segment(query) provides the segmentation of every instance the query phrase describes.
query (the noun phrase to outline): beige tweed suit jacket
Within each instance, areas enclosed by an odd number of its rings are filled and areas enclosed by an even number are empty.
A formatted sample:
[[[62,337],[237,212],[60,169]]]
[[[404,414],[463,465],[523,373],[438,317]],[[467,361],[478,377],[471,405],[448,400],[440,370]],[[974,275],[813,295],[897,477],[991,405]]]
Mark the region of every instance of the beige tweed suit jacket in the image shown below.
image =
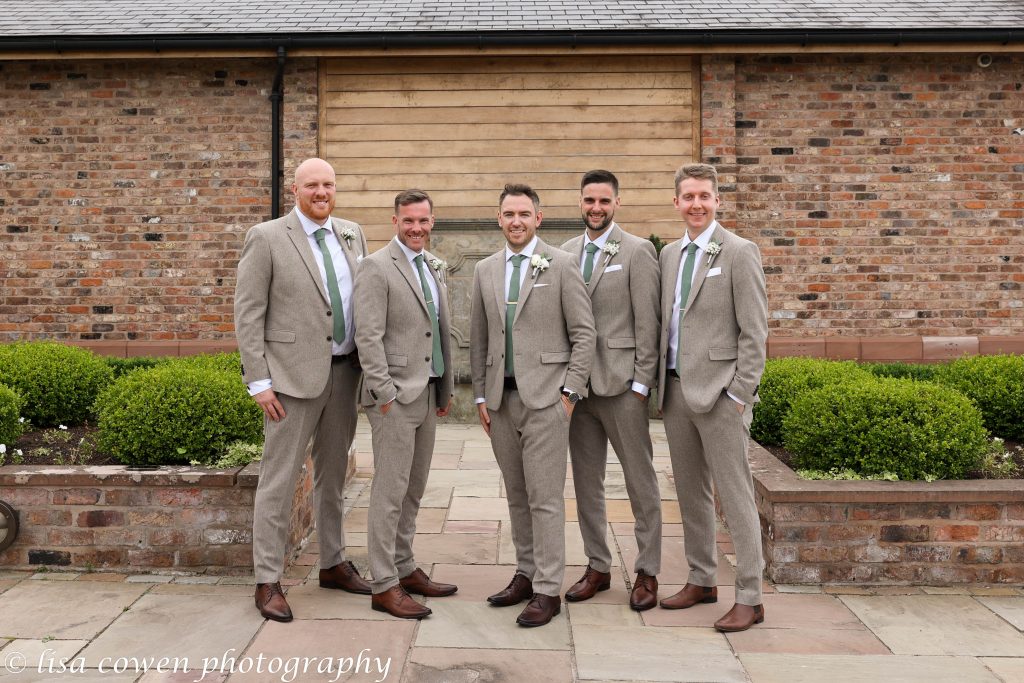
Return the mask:
[[[513,347],[515,355],[515,376],[524,406],[533,410],[545,408],[559,401],[561,387],[568,386],[585,396],[587,382],[594,359],[596,338],[590,302],[575,258],[570,254],[554,248],[538,239],[534,254],[550,256],[550,268],[536,273],[527,261],[521,266],[527,269],[520,292],[513,325]],[[502,404],[504,371],[505,291],[505,248],[477,263],[474,274],[471,323],[471,371],[475,397],[484,397],[488,410],[497,410]]]
[[[243,378],[246,383],[271,377],[274,391],[298,398],[315,398],[322,392],[330,375],[332,322],[330,302],[307,237],[294,209],[288,215],[253,227],[247,232],[239,265],[234,308],[236,333],[243,366]],[[367,244],[359,224],[333,217],[330,223],[342,247],[351,272],[355,276],[358,264],[367,253]],[[346,227],[355,232],[355,239],[347,240],[341,236]]]
[[[700,259],[684,312],[680,331],[681,359],[680,375],[687,379],[682,383],[683,398],[695,413],[708,413],[725,390],[748,405],[757,401],[756,393],[765,362],[767,330],[767,304],[765,282],[759,253],[755,244],[736,235],[718,225],[711,240],[721,245],[721,252],[710,259],[706,254]],[[660,345],[659,386],[665,388],[670,325],[682,253],[682,239],[665,246],[660,255],[662,278],[662,331]],[[664,391],[659,391],[659,408],[664,408]],[[712,269],[719,272],[708,277]]]
[[[618,241],[619,251],[613,257],[597,252],[591,280],[587,288],[590,297],[597,330],[602,334],[597,340],[596,355],[590,379],[592,392],[599,396],[615,396],[629,390],[633,380],[648,387],[654,387],[658,369],[658,339],[661,310],[659,306],[660,284],[656,252],[652,243],[622,230],[617,224],[612,224],[606,244]],[[562,244],[562,248],[575,256],[577,265],[583,256],[585,241],[583,234]]]
[[[396,397],[399,403],[407,405],[419,397],[429,380],[432,351],[431,322],[420,279],[397,241],[393,239],[387,246],[366,258],[361,264],[355,287],[356,340],[363,372],[361,404],[365,406],[382,405]],[[446,371],[437,384],[436,406],[447,406],[453,390],[453,373],[450,345],[450,317],[447,288],[429,264],[434,257],[424,250],[425,264],[437,286],[439,302],[435,302],[441,336],[441,347]]]

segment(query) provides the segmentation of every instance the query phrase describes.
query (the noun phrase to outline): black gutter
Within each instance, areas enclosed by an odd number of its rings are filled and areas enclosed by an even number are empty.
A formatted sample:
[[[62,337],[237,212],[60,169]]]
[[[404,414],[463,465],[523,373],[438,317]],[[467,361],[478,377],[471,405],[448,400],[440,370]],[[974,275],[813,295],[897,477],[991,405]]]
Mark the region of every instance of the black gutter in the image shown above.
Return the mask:
[[[989,43],[1008,45],[1024,42],[1024,30],[1017,28],[1000,28],[879,30],[875,29],[835,30],[820,28],[803,30],[787,29],[757,31],[715,30],[490,31],[468,32],[427,31],[288,33],[270,33],[246,35],[179,34],[99,37],[95,36],[33,36],[0,38],[0,52],[32,51],[63,52],[91,50],[124,50],[160,52],[166,50],[231,50],[287,48],[291,50],[340,48],[349,49],[396,49],[426,47],[609,46],[731,46],[762,44],[807,46],[863,43],[895,46],[922,43]]]
[[[286,56],[286,48],[278,45],[277,52],[277,68],[270,97],[272,124],[271,167],[272,181],[271,214],[270,219],[277,219],[280,215],[280,207],[282,176],[281,151],[282,147],[282,125],[283,79]]]

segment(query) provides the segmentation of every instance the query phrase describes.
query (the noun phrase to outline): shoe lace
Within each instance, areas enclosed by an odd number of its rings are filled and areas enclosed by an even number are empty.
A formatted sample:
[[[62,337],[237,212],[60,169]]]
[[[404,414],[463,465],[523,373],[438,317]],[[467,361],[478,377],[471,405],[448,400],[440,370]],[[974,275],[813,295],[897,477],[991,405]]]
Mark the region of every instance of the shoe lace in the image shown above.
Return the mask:
[[[283,596],[284,595],[279,583],[273,583],[267,584],[267,598],[269,599],[278,594]]]

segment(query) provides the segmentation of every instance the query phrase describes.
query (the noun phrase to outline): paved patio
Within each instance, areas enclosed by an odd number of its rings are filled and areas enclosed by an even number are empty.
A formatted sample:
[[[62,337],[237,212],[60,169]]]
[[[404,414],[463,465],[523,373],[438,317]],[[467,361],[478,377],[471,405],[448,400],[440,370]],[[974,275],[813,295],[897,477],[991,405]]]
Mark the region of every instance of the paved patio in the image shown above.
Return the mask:
[[[1024,682],[1024,589],[1017,587],[877,588],[766,585],[766,622],[744,633],[721,635],[711,625],[732,603],[731,543],[724,529],[718,538],[722,559],[720,602],[683,611],[632,612],[626,604],[636,546],[632,534],[632,519],[619,466],[608,465],[609,534],[618,553],[612,589],[585,603],[569,605],[546,627],[524,630],[513,623],[519,608],[492,609],[483,598],[504,586],[512,575],[514,557],[501,481],[487,438],[477,426],[445,425],[439,429],[430,481],[419,517],[416,548],[419,565],[439,580],[460,585],[456,596],[426,601],[435,613],[421,622],[401,621],[370,609],[368,598],[318,588],[316,538],[287,573],[288,597],[297,618],[291,625],[263,621],[252,605],[252,578],[47,572],[0,572],[0,683],[19,681],[322,681],[379,681],[419,683],[622,681],[815,682]],[[666,524],[660,596],[674,593],[686,579],[679,513],[668,476],[670,466],[661,423],[652,426]],[[346,492],[351,510],[346,521],[350,560],[366,570],[366,518],[372,462],[368,425],[362,420],[357,440],[359,476]],[[585,567],[570,480],[567,484],[567,588]]]

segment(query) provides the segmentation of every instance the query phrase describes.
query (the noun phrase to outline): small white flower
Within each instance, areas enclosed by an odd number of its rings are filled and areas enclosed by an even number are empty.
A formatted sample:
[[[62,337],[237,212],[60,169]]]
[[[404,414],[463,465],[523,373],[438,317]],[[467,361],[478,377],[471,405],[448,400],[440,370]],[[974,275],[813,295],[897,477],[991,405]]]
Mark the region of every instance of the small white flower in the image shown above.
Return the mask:
[[[17,456],[21,457],[23,456],[23,452],[22,449],[16,449],[15,452]]]
[[[0,455],[4,454],[7,452],[7,448],[5,444],[0,444]]]
[[[436,271],[440,272],[448,270],[448,264],[444,260],[437,258],[432,258],[430,261],[430,266]]]
[[[532,277],[536,277],[539,273],[544,271],[550,267],[550,257],[546,254],[534,254],[531,258],[530,264],[532,268]]]
[[[341,230],[341,235],[346,241],[349,247],[351,247],[351,243],[356,237],[355,231],[351,228],[346,227]]]
[[[23,423],[25,422],[25,418],[23,417],[19,417],[19,423]]]
[[[721,251],[721,245],[717,242],[711,241],[705,250],[708,256],[707,263],[710,265],[716,255],[718,255]]]
[[[61,430],[67,431],[68,427],[62,424],[61,423],[58,427]]]
[[[611,259],[611,258],[619,252],[620,242],[616,241],[609,241],[602,247],[601,251],[605,254],[604,263],[606,266]]]

